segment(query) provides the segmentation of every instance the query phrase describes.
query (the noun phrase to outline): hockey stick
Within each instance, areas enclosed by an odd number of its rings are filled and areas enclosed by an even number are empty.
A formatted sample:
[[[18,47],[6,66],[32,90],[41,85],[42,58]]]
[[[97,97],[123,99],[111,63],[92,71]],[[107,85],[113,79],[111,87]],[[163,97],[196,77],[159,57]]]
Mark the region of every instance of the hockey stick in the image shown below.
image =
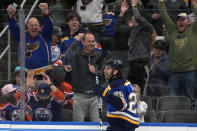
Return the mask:
[[[147,77],[144,87],[143,95],[146,96],[147,94],[147,89],[149,81],[149,71],[150,71],[147,65],[145,66],[144,67],[147,74]]]
[[[103,131],[103,127],[102,118],[102,104],[103,106],[101,97],[98,97],[98,106],[99,114],[99,118],[100,130]],[[95,79],[96,77],[96,84],[99,84],[99,79],[97,75],[96,75]],[[88,59],[89,61],[89,65],[90,63],[90,57]]]
[[[102,107],[103,105],[101,97],[98,97],[98,104],[99,114],[99,118],[100,130],[103,131],[103,127],[102,116]],[[96,78],[96,84],[99,84],[99,79],[97,75]]]
[[[100,130],[103,131],[103,127],[102,116],[102,108],[103,104],[102,99],[101,97],[98,97],[98,103],[99,117]],[[111,53],[110,51],[105,51],[107,52],[103,52],[101,56],[98,58],[100,59],[96,59],[98,60],[94,63],[96,64],[100,65],[98,64],[101,63],[105,60],[104,59],[108,57]],[[99,78],[96,74],[96,84],[99,84]],[[89,57],[89,61],[90,63],[90,59]]]

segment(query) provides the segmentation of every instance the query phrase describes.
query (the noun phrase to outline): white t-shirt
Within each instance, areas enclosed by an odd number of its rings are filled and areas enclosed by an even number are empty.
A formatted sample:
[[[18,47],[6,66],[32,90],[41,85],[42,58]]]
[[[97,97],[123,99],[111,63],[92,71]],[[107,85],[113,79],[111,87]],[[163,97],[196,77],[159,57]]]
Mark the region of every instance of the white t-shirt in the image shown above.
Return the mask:
[[[81,23],[97,23],[102,22],[102,11],[104,0],[93,0],[89,3],[87,5],[83,5],[82,0],[77,0],[76,9],[77,7],[77,13],[80,15],[81,19]],[[83,6],[85,6],[85,9],[80,8]]]

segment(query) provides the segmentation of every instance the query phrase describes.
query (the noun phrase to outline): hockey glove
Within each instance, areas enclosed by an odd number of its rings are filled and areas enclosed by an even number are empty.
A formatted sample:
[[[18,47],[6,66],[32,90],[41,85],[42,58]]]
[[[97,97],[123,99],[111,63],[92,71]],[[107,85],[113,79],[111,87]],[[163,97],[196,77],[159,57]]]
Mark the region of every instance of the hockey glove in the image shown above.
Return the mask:
[[[104,88],[104,87],[98,84],[95,84],[93,87],[93,91],[95,95],[98,95],[96,96],[103,98],[101,99],[107,100],[108,99],[110,94],[108,88]]]

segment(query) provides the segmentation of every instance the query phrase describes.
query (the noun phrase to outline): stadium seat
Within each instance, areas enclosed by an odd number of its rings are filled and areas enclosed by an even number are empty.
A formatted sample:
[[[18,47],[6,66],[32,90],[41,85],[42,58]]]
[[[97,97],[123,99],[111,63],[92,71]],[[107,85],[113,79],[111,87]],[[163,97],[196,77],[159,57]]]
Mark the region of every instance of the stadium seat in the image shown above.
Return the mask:
[[[149,86],[147,88],[147,95],[154,98],[157,98],[161,96],[165,96],[168,95],[168,87],[166,85],[160,84],[149,84]]]
[[[171,111],[167,111],[163,113],[162,122],[167,123],[197,123],[197,112],[188,110],[169,110]]]
[[[166,85],[160,84],[149,84],[146,91],[147,96],[150,96],[152,99],[152,107],[155,111],[156,109],[157,99],[162,96],[166,96],[169,95],[168,92],[168,87]]]
[[[156,108],[156,122],[161,122],[163,121],[163,117],[166,111],[175,110],[190,110],[190,99],[188,97],[184,96],[161,96],[163,97],[159,97],[157,101]]]
[[[163,97],[159,97],[157,101],[156,110],[157,112],[160,111],[177,110],[189,110],[190,108],[190,99],[188,97],[184,96],[161,96]]]
[[[145,117],[144,118],[145,122],[149,122],[154,123],[156,122],[156,114],[154,110],[150,110],[152,111],[147,111]]]

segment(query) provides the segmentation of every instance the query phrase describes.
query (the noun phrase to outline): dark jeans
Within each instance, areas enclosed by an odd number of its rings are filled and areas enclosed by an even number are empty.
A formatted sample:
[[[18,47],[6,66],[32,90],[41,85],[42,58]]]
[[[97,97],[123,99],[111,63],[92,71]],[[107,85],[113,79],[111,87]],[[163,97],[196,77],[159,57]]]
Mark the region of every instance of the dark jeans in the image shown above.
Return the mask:
[[[170,95],[176,95],[174,96],[178,95],[176,96],[183,95],[188,96],[190,99],[191,107],[192,111],[195,107],[195,95],[196,79],[196,71],[192,71],[188,72],[181,72],[175,73],[175,72],[171,74],[171,75],[168,82],[168,86]],[[182,88],[184,88],[183,93],[182,92]]]
[[[147,74],[144,66],[148,65],[148,61],[144,60],[146,61],[138,60],[133,60],[135,61],[130,61],[129,64],[129,72],[127,78],[132,84],[138,84],[140,87],[141,94],[143,94],[145,83],[145,82],[147,78]]]
[[[188,72],[181,72],[175,73],[175,72],[171,74],[171,75],[168,82],[168,86],[170,95],[182,95],[188,96],[191,100],[191,103],[192,105],[195,100],[195,92],[194,94],[196,83],[196,71],[192,71]],[[183,88],[184,86],[184,93],[182,94],[182,89],[180,88]]]

